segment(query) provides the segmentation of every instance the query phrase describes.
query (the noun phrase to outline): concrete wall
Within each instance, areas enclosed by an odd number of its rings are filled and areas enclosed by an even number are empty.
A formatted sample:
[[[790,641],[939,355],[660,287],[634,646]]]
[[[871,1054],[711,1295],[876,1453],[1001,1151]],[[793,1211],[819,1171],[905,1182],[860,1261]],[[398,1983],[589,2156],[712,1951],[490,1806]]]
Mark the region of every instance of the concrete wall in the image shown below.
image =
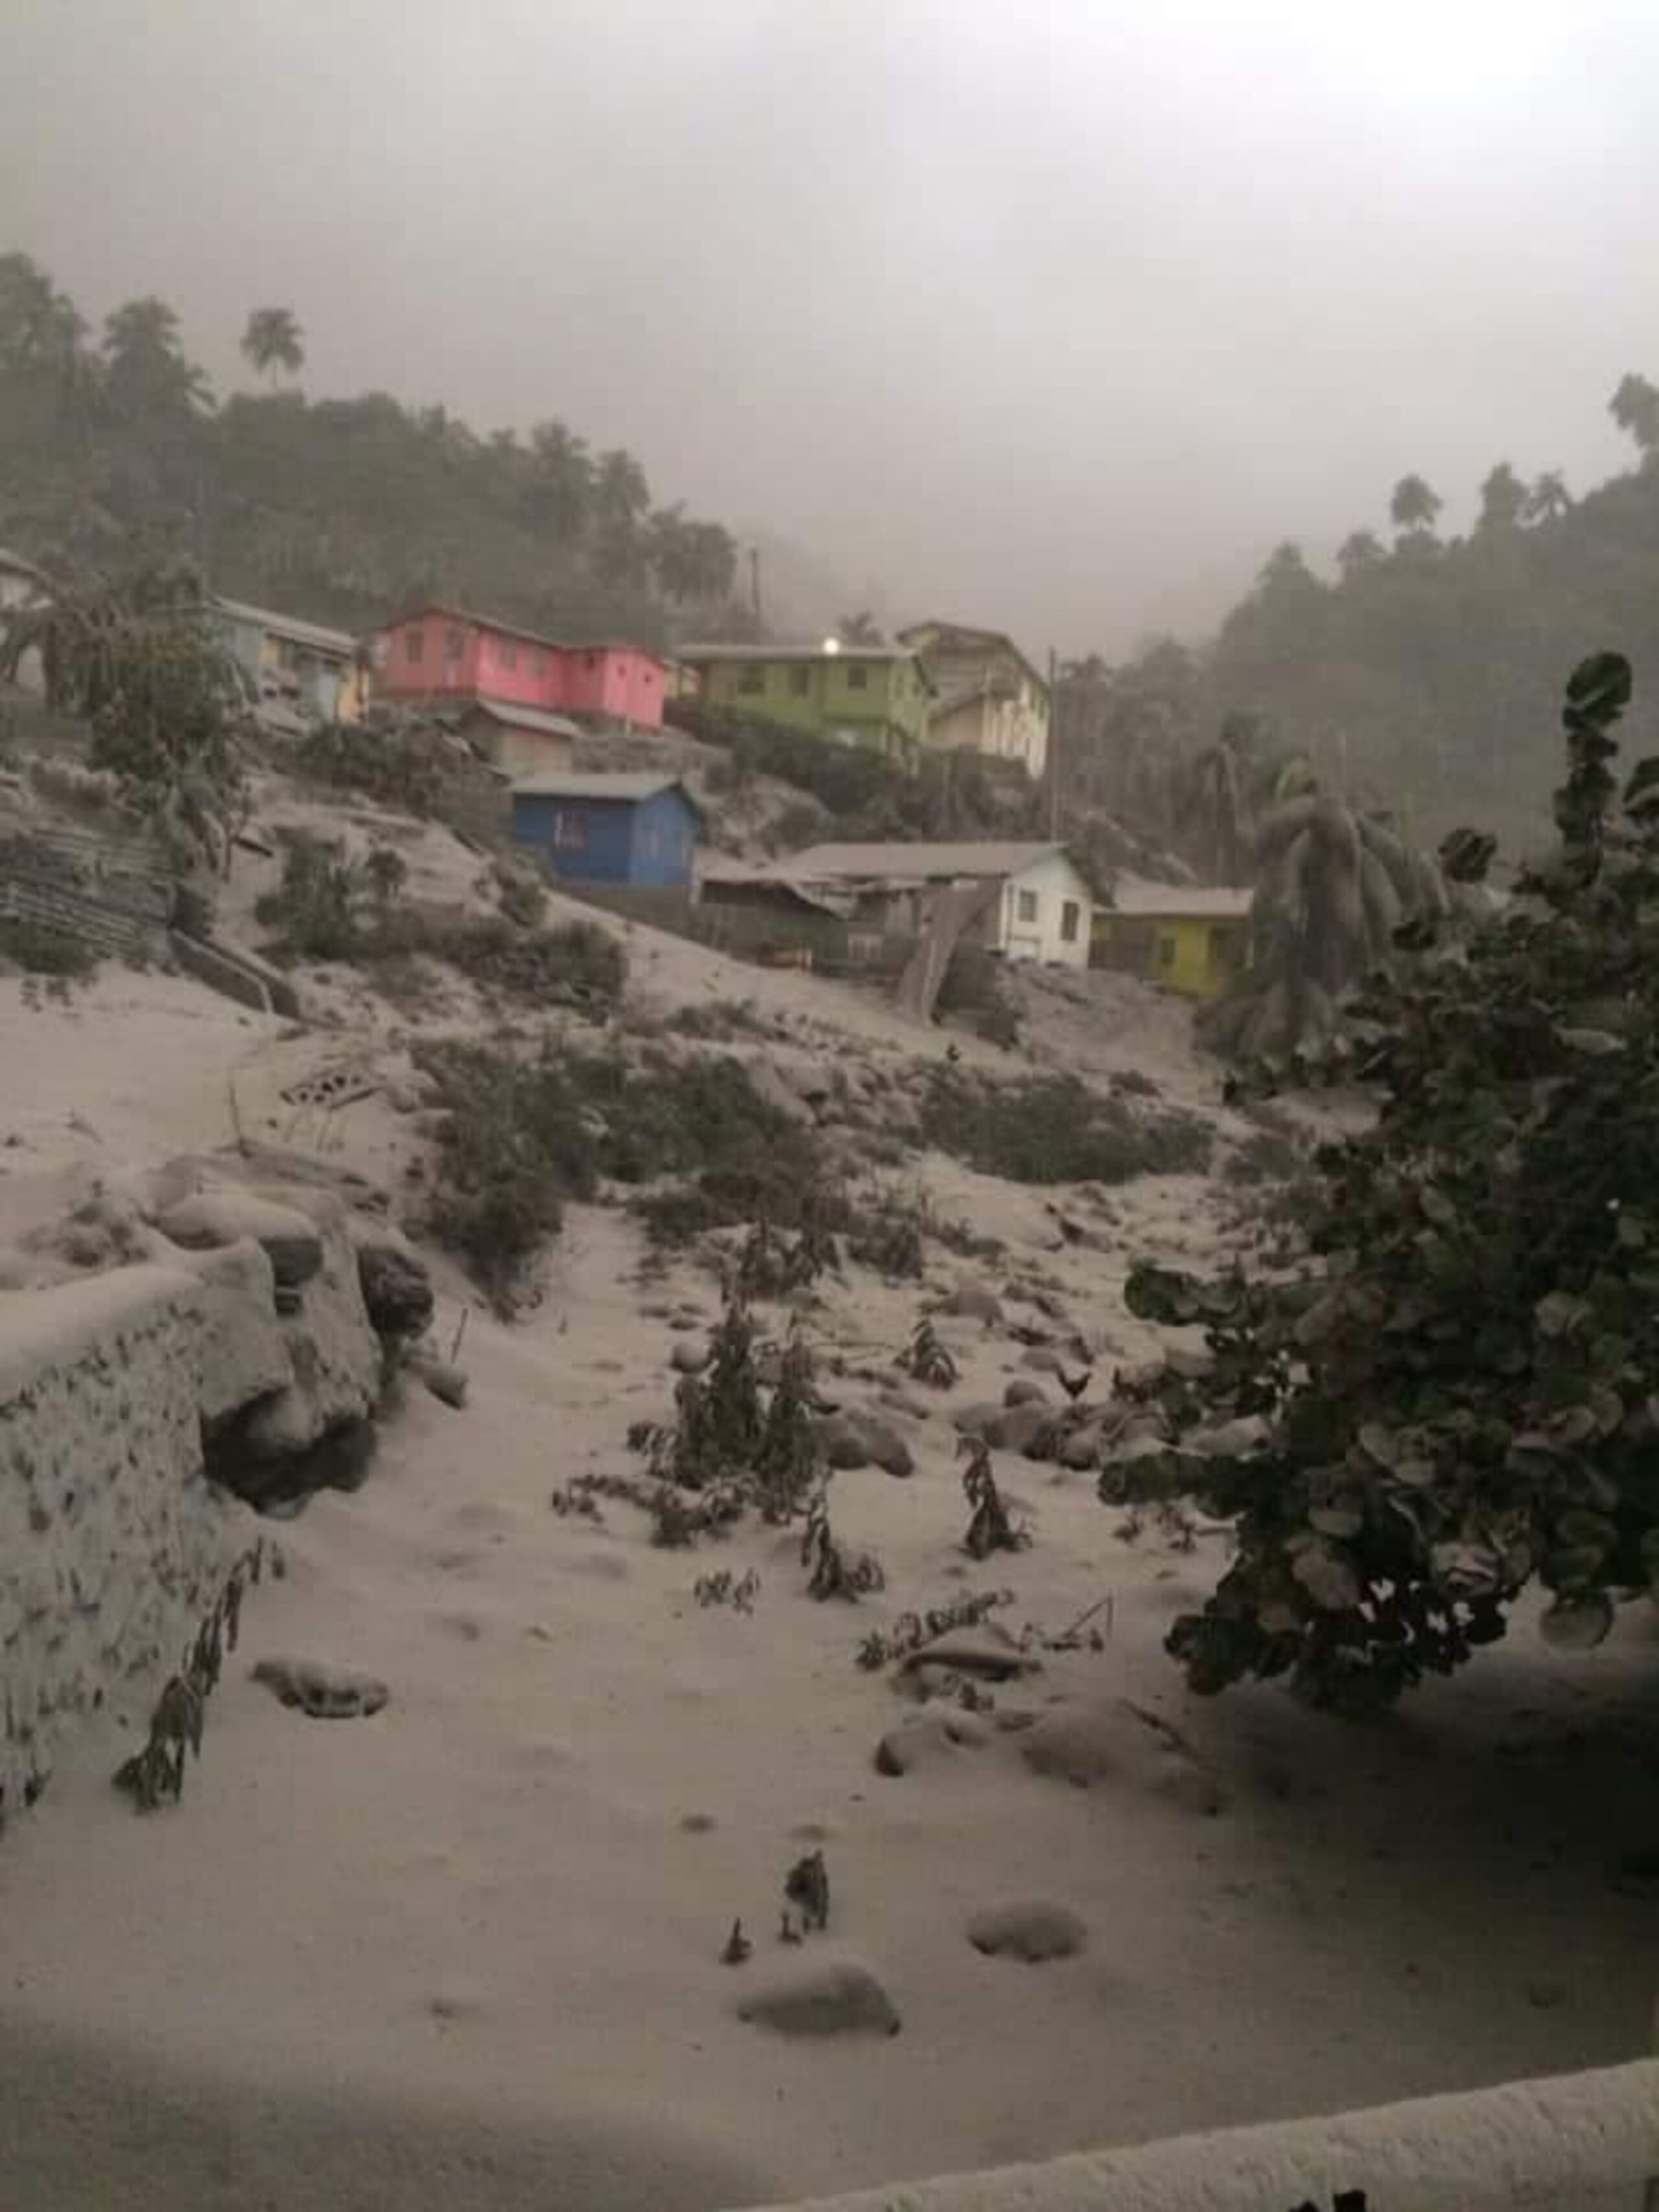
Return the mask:
[[[1060,2157],[1043,2163],[968,2172],[772,2207],[769,2212],[1288,2212],[1303,2204],[1328,2207],[1339,2192],[1364,2191],[1373,2212],[1633,2212],[1653,2199],[1644,2186],[1659,2170],[1659,2062],[1644,2060],[1572,2075],[1520,2081],[1332,2116],[1273,2123]]]
[[[0,1812],[14,1813],[32,1799],[50,1773],[54,1747],[77,1717],[131,1687],[141,1717],[149,1711],[158,1672],[174,1666],[225,1571],[234,1511],[210,1491],[204,1472],[201,1425],[205,1347],[228,1348],[211,1332],[212,1295],[190,1271],[147,1264],[65,1284],[0,1295]],[[275,1362],[281,1352],[274,1341],[259,1355]]]

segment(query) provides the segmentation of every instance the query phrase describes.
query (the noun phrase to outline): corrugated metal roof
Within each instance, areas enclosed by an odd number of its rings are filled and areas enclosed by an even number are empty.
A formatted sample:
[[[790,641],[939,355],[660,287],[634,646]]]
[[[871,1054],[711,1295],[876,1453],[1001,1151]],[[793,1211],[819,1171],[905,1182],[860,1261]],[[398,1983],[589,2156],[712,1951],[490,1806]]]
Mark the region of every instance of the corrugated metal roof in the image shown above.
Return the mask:
[[[501,725],[547,735],[565,737],[576,741],[585,733],[569,719],[540,708],[483,697],[474,697],[461,704],[440,709],[440,718],[452,717],[458,721],[465,721],[470,715],[479,712]]]
[[[683,645],[676,649],[678,659],[687,664],[720,661],[787,664],[802,661],[836,660],[883,662],[918,660],[921,657],[911,648],[901,646],[837,646],[831,651],[821,641],[806,643],[754,645]]]
[[[1249,890],[1231,887],[1170,884],[1120,874],[1113,883],[1109,908],[1131,918],[1244,920],[1249,914],[1253,895]]]
[[[459,624],[475,628],[544,650],[563,654],[582,652],[627,652],[665,667],[668,665],[661,653],[638,642],[611,637],[556,638],[510,622],[447,602],[433,601],[406,607],[380,625],[382,634],[433,615]]]
[[[975,641],[994,648],[1005,648],[1019,662],[1046,697],[1049,688],[1048,681],[1009,633],[931,617],[899,630],[896,635],[899,643],[908,643],[926,659],[928,648],[912,642],[930,630],[945,633],[935,649],[941,659],[977,648],[974,646],[951,645],[950,638]]]
[[[280,612],[216,595],[211,604],[220,612],[232,619],[257,626],[279,637],[350,659],[356,651],[356,641],[349,633],[292,617]]]
[[[942,881],[1017,876],[1043,860],[1066,854],[1063,843],[987,840],[951,842],[821,843],[781,859],[768,872],[785,880],[816,881],[887,880],[896,882]]]
[[[511,792],[514,797],[640,804],[671,789],[678,789],[692,806],[701,814],[697,802],[679,777],[644,773],[591,774],[532,774],[514,781]]]

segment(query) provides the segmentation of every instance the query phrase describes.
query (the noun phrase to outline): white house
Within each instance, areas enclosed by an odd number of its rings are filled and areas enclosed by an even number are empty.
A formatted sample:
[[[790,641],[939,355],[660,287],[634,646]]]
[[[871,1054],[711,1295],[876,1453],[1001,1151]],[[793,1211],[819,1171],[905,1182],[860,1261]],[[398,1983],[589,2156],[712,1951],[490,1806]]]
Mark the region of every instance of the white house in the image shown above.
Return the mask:
[[[860,921],[896,934],[917,935],[925,928],[933,902],[940,890],[977,883],[995,886],[979,933],[986,948],[1012,959],[1085,968],[1089,963],[1093,899],[1089,884],[1060,843],[986,840],[945,843],[820,844],[785,857],[758,873],[776,883],[793,887]]]
[[[969,750],[982,756],[1021,763],[1033,781],[1042,779],[1048,757],[1050,711],[1049,688],[1012,639],[1005,633],[932,618],[899,632],[899,642],[919,654],[937,690],[926,726],[925,743],[931,750]]]

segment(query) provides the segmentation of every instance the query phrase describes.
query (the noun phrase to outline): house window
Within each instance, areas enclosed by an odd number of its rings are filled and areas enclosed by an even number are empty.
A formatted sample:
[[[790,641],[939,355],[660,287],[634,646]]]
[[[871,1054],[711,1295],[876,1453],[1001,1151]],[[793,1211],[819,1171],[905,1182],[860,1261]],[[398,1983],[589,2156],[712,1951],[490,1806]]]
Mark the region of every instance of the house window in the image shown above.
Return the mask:
[[[459,628],[452,627],[447,629],[445,635],[445,658],[447,662],[458,662],[462,659],[464,651],[464,639],[462,631]]]
[[[752,696],[762,693],[764,687],[764,669],[757,665],[745,665],[739,670],[738,689],[740,694]]]
[[[792,668],[790,672],[790,688],[793,694],[798,696],[807,696],[810,690],[811,676],[809,668],[804,665]]]
[[[1068,900],[1062,902],[1060,938],[1065,944],[1074,944],[1079,939],[1080,908],[1079,902]]]
[[[1034,890],[1020,890],[1016,893],[1016,918],[1021,923],[1036,923],[1039,914],[1038,895]]]
[[[553,825],[553,845],[556,850],[586,850],[588,841],[588,823],[586,815],[559,811],[555,813]]]
[[[863,690],[868,689],[868,667],[863,664],[853,664],[848,666],[847,675],[848,690]]]
[[[1177,942],[1175,935],[1162,932],[1158,938],[1158,962],[1160,969],[1171,969],[1176,965],[1177,954]]]
[[[538,678],[545,674],[546,662],[545,653],[541,649],[532,649],[530,659],[530,666],[532,673]]]
[[[298,649],[293,641],[286,640],[278,640],[276,647],[277,665],[284,671],[293,671],[299,665],[300,657]]]
[[[589,652],[586,656],[586,666],[590,670],[597,669],[599,665],[599,654],[595,652]]]
[[[421,630],[415,629],[405,633],[404,640],[405,659],[411,664],[417,664],[422,660],[424,639]]]
[[[504,641],[499,646],[499,655],[501,665],[506,669],[516,668],[517,659],[516,644]]]

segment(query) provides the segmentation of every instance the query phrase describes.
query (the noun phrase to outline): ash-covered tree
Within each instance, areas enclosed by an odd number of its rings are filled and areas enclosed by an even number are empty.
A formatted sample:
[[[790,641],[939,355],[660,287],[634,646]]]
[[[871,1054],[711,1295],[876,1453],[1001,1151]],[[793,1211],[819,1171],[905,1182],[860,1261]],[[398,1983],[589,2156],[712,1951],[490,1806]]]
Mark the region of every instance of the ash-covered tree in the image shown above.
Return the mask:
[[[87,720],[94,732],[92,763],[117,775],[130,804],[189,854],[226,869],[243,780],[238,727],[246,706],[245,689],[234,662],[215,632],[200,576],[189,568],[158,568],[119,584],[99,583],[80,589],[58,582],[49,603],[14,611],[0,621],[0,678],[13,679],[26,653],[39,653],[48,703],[57,711]]]
[[[1308,787],[1264,813],[1255,829],[1251,963],[1200,1019],[1200,1034],[1212,1050],[1242,1060],[1273,1062],[1329,1042],[1339,1027],[1344,1000],[1394,957],[1395,933],[1409,915],[1444,913],[1450,903],[1437,868],[1399,838],[1386,821]]]
[[[258,372],[273,378],[279,368],[296,376],[303,366],[305,358],[303,331],[292,310],[281,307],[266,307],[251,312],[240,346],[243,356]]]
[[[1544,1635],[1574,1650],[1607,1636],[1619,1601],[1659,1590],[1659,759],[1644,760],[1619,789],[1612,732],[1632,693],[1630,665],[1602,653],[1574,672],[1564,713],[1571,770],[1556,799],[1559,850],[1472,939],[1423,957],[1370,994],[1364,1042],[1349,1066],[1379,1094],[1376,1125],[1323,1152],[1307,1265],[1297,1274],[1206,1281],[1148,1266],[1131,1275],[1129,1304],[1144,1319],[1205,1328],[1211,1357],[1195,1379],[1188,1359],[1131,1387],[1162,1410],[1168,1449],[1103,1478],[1109,1498],[1190,1493],[1236,1528],[1237,1553],[1203,1611],[1178,1620],[1168,1642],[1196,1689],[1211,1692],[1247,1676],[1286,1676],[1315,1698],[1350,1711],[1374,1709],[1503,1635],[1510,1607],[1534,1579],[1549,1593]],[[1465,832],[1447,842],[1448,872],[1479,878],[1492,842]]]

